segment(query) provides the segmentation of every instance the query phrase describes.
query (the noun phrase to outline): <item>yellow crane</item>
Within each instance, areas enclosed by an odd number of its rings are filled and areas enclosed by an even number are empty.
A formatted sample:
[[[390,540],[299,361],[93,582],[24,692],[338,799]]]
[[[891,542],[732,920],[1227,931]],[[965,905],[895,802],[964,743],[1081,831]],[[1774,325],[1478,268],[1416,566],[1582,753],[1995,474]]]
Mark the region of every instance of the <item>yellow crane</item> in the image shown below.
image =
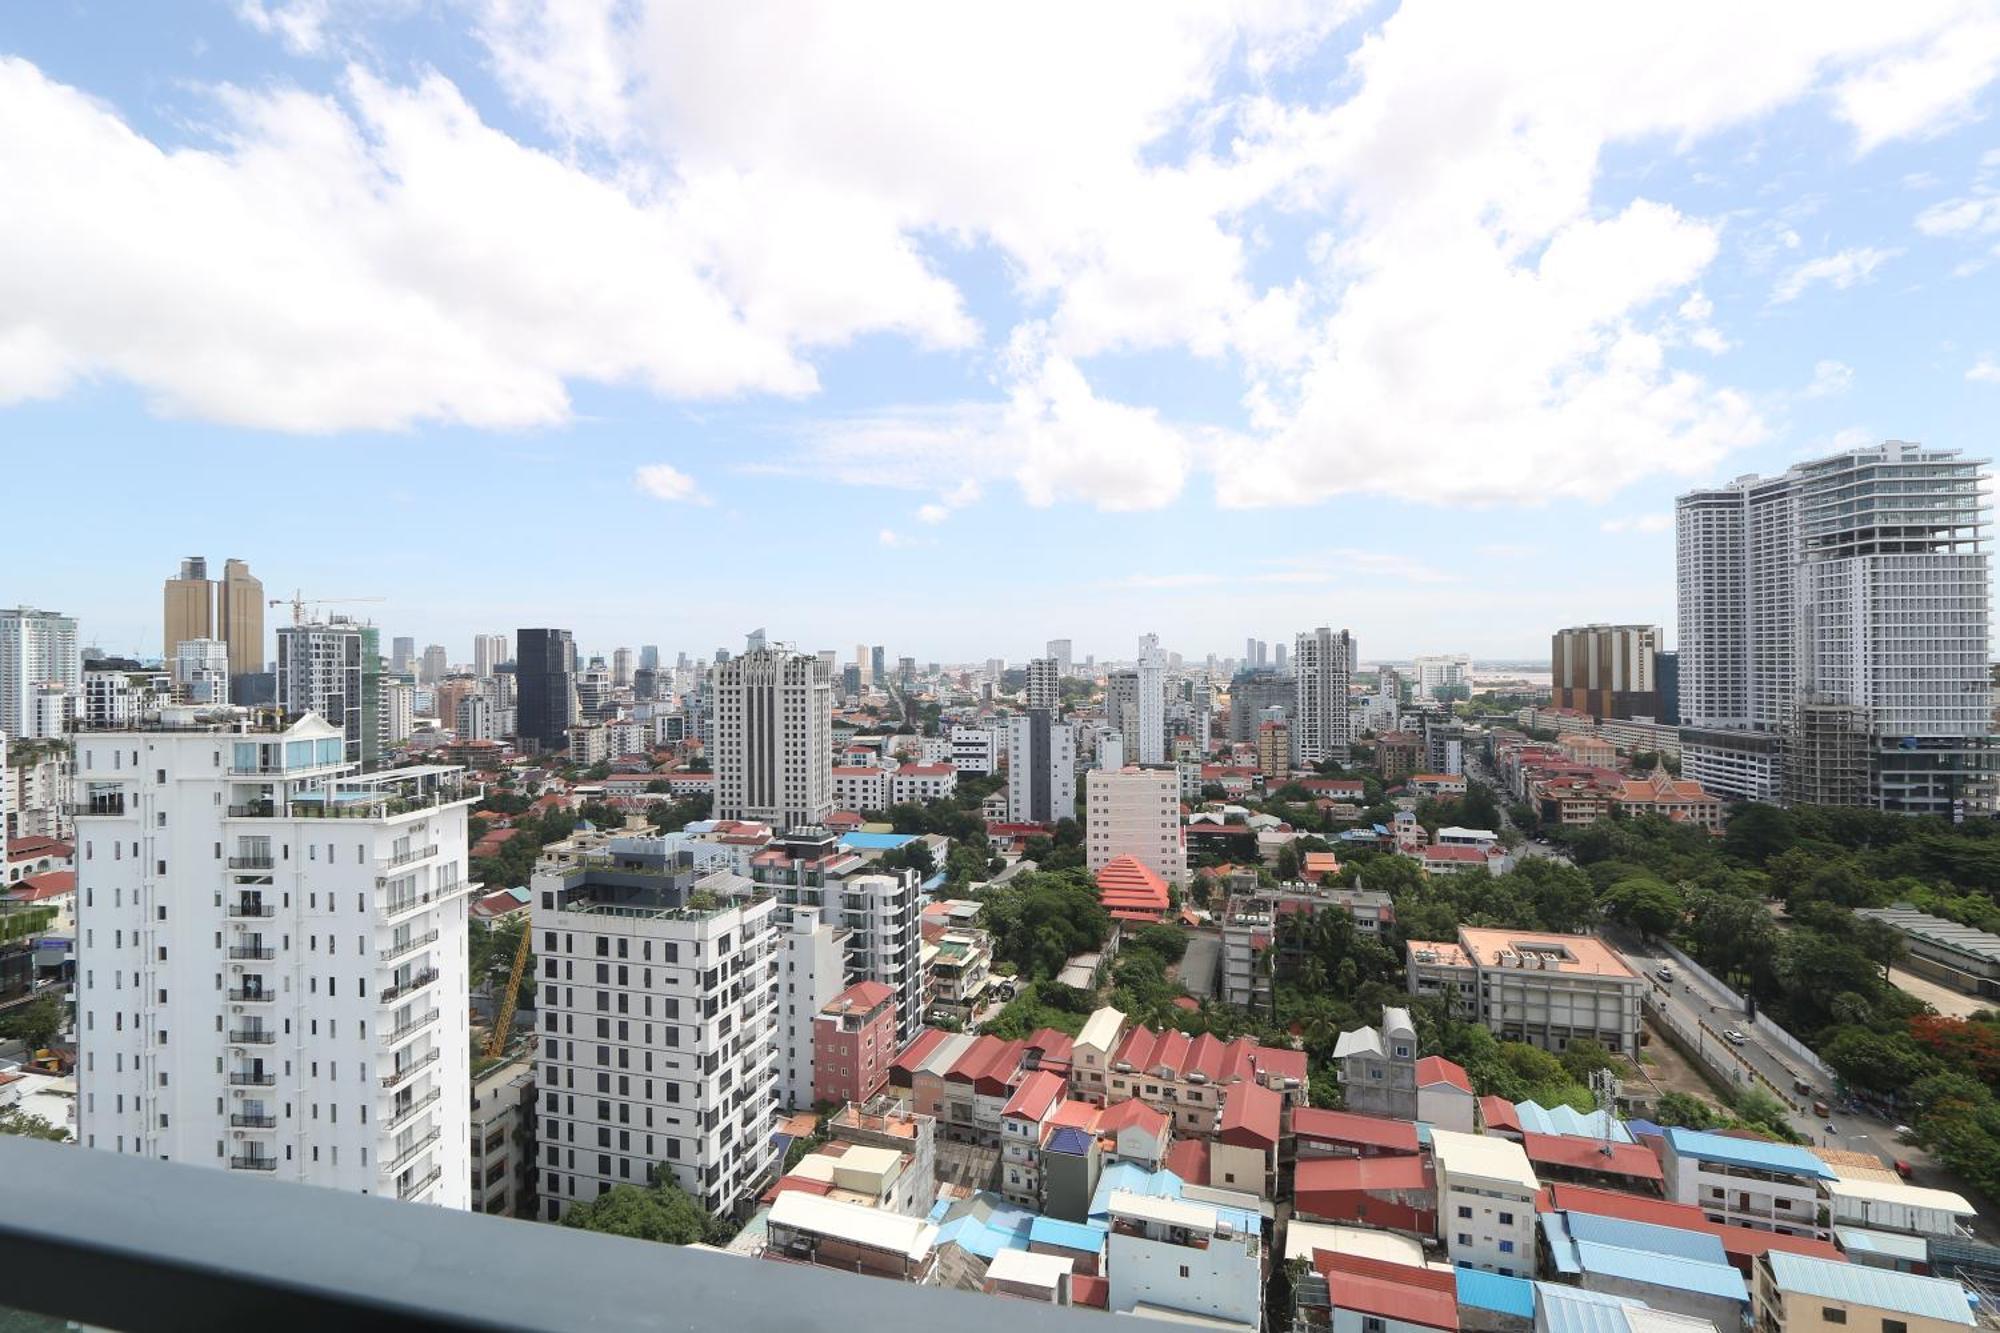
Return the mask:
[[[295,592],[295,596],[289,599],[279,598],[269,600],[268,605],[273,608],[288,605],[292,607],[294,625],[306,624],[306,608],[334,604],[387,601],[386,597],[378,596],[336,597],[322,598],[304,598],[302,594]]]
[[[489,1058],[497,1058],[504,1051],[513,1018],[518,991],[531,951],[531,923],[524,919],[519,943],[507,983],[497,1005],[493,1026],[483,1053]]]

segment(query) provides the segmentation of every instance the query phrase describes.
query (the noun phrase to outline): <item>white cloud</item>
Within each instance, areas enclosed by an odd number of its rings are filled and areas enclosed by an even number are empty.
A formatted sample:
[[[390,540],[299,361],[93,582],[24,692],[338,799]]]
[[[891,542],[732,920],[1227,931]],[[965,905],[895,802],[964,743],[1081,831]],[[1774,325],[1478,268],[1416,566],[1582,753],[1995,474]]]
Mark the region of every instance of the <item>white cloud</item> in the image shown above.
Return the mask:
[[[1774,287],[1771,300],[1774,304],[1786,303],[1796,299],[1812,285],[1823,282],[1838,290],[1846,290],[1868,279],[1881,264],[1901,253],[1897,248],[1853,247],[1808,261],[1788,271]]]
[[[645,494],[662,501],[704,504],[710,503],[694,479],[669,464],[660,463],[640,466],[634,474],[635,485]]]
[[[332,16],[332,0],[236,0],[235,8],[240,18],[259,32],[278,37],[288,50],[301,55],[320,54],[327,45],[327,27]]]
[[[2000,193],[1945,200],[1927,208],[1917,216],[1915,224],[1919,231],[1930,236],[1983,235],[2000,234]]]
[[[2000,74],[2000,17],[1988,11],[1982,19],[1974,6],[1965,7],[1971,18],[1918,44],[1869,63],[1840,82],[1834,92],[1839,115],[1856,129],[1858,148],[1864,152],[1892,139],[1930,136],[1975,118],[1977,95]]]
[[[1809,398],[1836,396],[1845,393],[1851,386],[1854,374],[1853,368],[1837,360],[1828,359],[1816,362],[1812,380],[1802,392],[1802,396]]]
[[[1966,379],[1970,381],[2000,384],[2000,362],[1990,358],[1983,358],[1966,372]]]
[[[1604,520],[1600,524],[1600,530],[1608,534],[1657,534],[1671,530],[1673,526],[1673,515],[1662,513],[1650,513],[1641,515],[1620,517]]]
[[[921,522],[933,525],[943,523],[955,511],[975,503],[981,498],[982,490],[977,481],[967,478],[939,497],[937,501],[920,506],[916,514]]]
[[[936,503],[928,503],[919,507],[917,514],[919,521],[929,524],[940,524],[947,520],[951,512],[946,506]]]

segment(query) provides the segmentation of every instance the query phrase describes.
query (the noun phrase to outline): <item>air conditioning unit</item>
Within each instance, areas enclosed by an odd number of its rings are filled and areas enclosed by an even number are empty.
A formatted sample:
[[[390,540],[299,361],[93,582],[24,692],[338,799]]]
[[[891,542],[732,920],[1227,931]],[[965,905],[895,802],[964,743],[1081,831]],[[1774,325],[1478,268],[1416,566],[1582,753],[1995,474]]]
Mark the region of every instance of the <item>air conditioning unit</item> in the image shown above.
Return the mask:
[[[242,1005],[231,1005],[231,1013],[239,1015],[244,1012]]]

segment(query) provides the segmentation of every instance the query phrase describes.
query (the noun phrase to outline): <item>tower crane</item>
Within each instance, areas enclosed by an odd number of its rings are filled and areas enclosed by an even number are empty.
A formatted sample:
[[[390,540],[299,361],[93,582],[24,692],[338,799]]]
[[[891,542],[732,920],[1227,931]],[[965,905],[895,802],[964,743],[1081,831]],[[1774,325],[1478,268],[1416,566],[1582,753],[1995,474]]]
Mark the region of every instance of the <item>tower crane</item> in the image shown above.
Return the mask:
[[[388,599],[380,596],[324,597],[307,599],[297,592],[292,599],[276,598],[267,602],[270,607],[290,605],[293,611],[293,623],[300,626],[306,623],[306,608],[334,604],[380,602]]]
[[[531,923],[524,919],[520,939],[507,983],[497,1005],[492,1029],[483,1052],[489,1058],[496,1058],[504,1052],[513,1018],[519,989],[530,954],[532,936]]]

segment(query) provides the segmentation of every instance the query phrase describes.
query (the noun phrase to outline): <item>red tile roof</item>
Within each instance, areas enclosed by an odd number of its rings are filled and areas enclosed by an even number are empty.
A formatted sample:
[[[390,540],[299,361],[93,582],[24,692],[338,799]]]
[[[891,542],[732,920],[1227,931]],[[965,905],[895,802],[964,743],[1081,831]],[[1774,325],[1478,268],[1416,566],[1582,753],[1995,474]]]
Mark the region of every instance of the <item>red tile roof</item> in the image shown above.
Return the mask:
[[[1528,1132],[1523,1135],[1523,1149],[1531,1162],[1658,1182],[1664,1179],[1660,1161],[1651,1150],[1637,1144],[1608,1142],[1566,1135],[1547,1135]]]
[[[1023,1040],[1006,1041],[989,1034],[977,1038],[945,1075],[948,1081],[972,1083],[976,1092],[997,1096],[1007,1090],[1020,1066],[1021,1055],[1027,1045]]]
[[[74,850],[72,845],[50,837],[37,835],[12,839],[7,845],[7,860],[35,859],[43,856],[66,857],[73,856]]]
[[[1258,1083],[1244,1082],[1230,1087],[1226,1092],[1219,1130],[1219,1139],[1235,1146],[1266,1148],[1275,1147],[1281,1136],[1282,1094]]]
[[[911,1075],[950,1034],[939,1028],[924,1028],[899,1052],[891,1063],[891,1069],[907,1076]]]
[[[74,893],[77,886],[77,873],[71,870],[45,872],[24,877],[12,889],[9,896],[20,902],[38,902]]]
[[[1022,1117],[1039,1123],[1054,1105],[1063,1099],[1067,1082],[1055,1072],[1044,1070],[1028,1075],[1003,1108],[1002,1117]]]
[[[1170,1116],[1135,1097],[1102,1109],[1095,1119],[1095,1126],[1099,1133],[1114,1134],[1126,1128],[1135,1126],[1145,1129],[1156,1137],[1163,1137],[1171,1127]]]
[[[1314,1267],[1327,1281],[1332,1307],[1442,1330],[1458,1330],[1459,1324],[1454,1274],[1351,1255],[1318,1250],[1314,1251]]]
[[[1319,1108],[1299,1107],[1293,1112],[1293,1130],[1298,1139],[1362,1145],[1412,1155],[1420,1150],[1415,1123],[1374,1116]]]
[[[896,991],[885,983],[873,980],[864,980],[848,987],[823,1006],[820,1013],[867,1012],[882,1004],[895,998]]]
[[[1510,1130],[1522,1133],[1522,1125],[1514,1104],[1499,1096],[1487,1096],[1479,1099],[1480,1121],[1488,1129]]]
[[[1206,1186],[1209,1178],[1210,1145],[1205,1139],[1180,1139],[1169,1148],[1164,1160],[1165,1167],[1186,1182]]]
[[[1422,859],[1434,862],[1456,862],[1484,864],[1488,859],[1488,853],[1482,848],[1454,844],[1425,846],[1422,850]]]
[[[1096,874],[1100,900],[1113,919],[1156,923],[1163,919],[1170,906],[1169,888],[1163,877],[1132,856],[1124,854],[1109,861]]]
[[[1300,1160],[1296,1165],[1295,1191],[1302,1195],[1309,1193],[1397,1190],[1422,1190],[1430,1187],[1423,1159],[1418,1156],[1386,1156],[1370,1158],[1321,1158]]]
[[[1417,1062],[1415,1073],[1419,1089],[1439,1083],[1446,1083],[1467,1093],[1472,1092],[1469,1076],[1462,1066],[1439,1056],[1427,1056]]]
[[[1251,1078],[1263,1079],[1274,1075],[1304,1083],[1306,1076],[1306,1057],[1303,1051],[1259,1045],[1246,1036],[1225,1042],[1207,1033],[1193,1040],[1178,1031],[1155,1032],[1142,1026],[1130,1029],[1112,1057],[1114,1065],[1123,1064],[1135,1071],[1153,1073],[1164,1069],[1172,1078],[1185,1079],[1197,1073],[1212,1085]]]

